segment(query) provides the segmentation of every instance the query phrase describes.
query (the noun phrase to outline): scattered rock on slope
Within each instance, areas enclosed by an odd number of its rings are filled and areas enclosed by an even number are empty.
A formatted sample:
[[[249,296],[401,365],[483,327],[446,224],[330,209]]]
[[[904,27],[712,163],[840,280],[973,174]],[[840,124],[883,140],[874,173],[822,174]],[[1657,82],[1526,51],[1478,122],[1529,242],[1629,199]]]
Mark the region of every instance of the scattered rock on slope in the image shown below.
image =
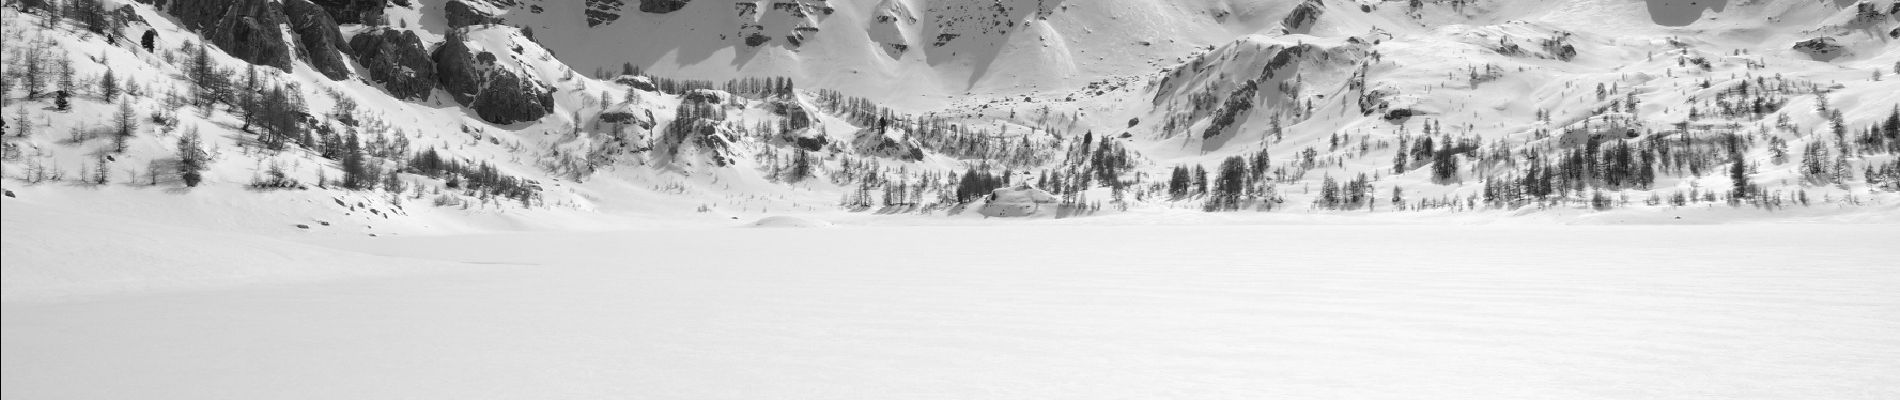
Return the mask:
[[[393,96],[408,100],[421,100],[427,98],[436,85],[436,66],[418,36],[413,31],[384,28],[376,28],[356,34],[350,42],[354,58],[365,70],[370,79],[381,84]]]

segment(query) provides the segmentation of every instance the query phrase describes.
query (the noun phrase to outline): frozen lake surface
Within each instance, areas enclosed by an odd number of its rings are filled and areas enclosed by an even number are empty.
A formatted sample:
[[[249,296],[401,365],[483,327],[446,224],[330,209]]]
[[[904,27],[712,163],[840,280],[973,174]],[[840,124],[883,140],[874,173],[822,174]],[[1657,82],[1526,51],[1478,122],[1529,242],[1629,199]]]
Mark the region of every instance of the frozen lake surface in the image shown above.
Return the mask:
[[[1873,225],[1733,225],[1711,226],[1571,227],[1554,226],[848,227],[805,229],[724,229],[381,238],[324,243],[353,252],[459,262],[449,271],[4,304],[4,396],[8,399],[519,398],[766,399],[1106,399],[1110,398],[1507,399],[1900,399],[1900,227]]]

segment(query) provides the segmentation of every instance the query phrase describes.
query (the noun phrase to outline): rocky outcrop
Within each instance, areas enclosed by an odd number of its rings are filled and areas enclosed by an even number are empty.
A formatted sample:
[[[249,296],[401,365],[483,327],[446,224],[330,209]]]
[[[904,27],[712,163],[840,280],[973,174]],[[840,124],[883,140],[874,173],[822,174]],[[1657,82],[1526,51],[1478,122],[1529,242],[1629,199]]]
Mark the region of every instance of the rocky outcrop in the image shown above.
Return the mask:
[[[632,125],[644,129],[651,129],[656,125],[656,121],[650,109],[635,106],[634,102],[628,102],[609,107],[598,115],[599,120],[604,123]]]
[[[701,155],[717,167],[731,166],[737,155],[732,151],[733,134],[725,125],[727,114],[720,103],[703,101],[703,97],[698,100],[689,97],[677,108],[675,117],[664,130],[659,148],[675,162],[689,162]],[[695,92],[719,92],[701,89]]]
[[[497,124],[507,124],[540,119],[553,110],[552,89],[518,68],[512,68],[500,58],[509,56],[478,47],[468,40],[465,28],[452,31],[433,55],[439,85],[460,103],[474,111],[484,121]]]
[[[125,5],[113,11],[113,18],[118,21],[124,26],[132,26],[149,25],[137,12],[131,5]]]
[[[622,75],[612,79],[613,82],[639,90],[649,92],[658,92],[657,87],[649,77],[632,75]]]
[[[769,107],[774,114],[783,118],[787,121],[786,126],[789,130],[800,130],[808,128],[812,126],[817,122],[812,112],[794,100],[784,99],[778,99],[770,102]]]
[[[429,53],[424,47],[419,37],[413,31],[385,28],[376,28],[356,34],[349,43],[354,57],[370,79],[381,84],[394,97],[409,100],[422,100],[427,98],[436,86],[436,66]]]
[[[1401,123],[1419,114],[1414,110],[1406,108],[1399,108],[1388,111],[1383,117],[1384,120],[1393,123]]]
[[[1809,55],[1813,59],[1824,61],[1833,59],[1841,55],[1844,51],[1843,47],[1838,44],[1835,39],[1828,37],[1820,37],[1796,43],[1793,47],[1794,50],[1802,52]]]
[[[389,5],[389,0],[311,0],[323,8],[336,24],[384,25],[383,17],[385,8]]]
[[[293,51],[281,32],[281,27],[288,22],[279,3],[266,0],[172,0],[168,11],[178,18],[185,27],[198,32],[205,40],[219,47],[234,57],[252,64],[270,66],[287,71],[291,69]]]
[[[451,28],[457,28],[471,26],[497,24],[501,22],[499,18],[473,6],[461,0],[452,0],[444,4],[444,14]]]
[[[585,0],[586,8],[584,12],[589,27],[593,27],[610,23],[617,20],[620,16],[621,9],[625,6],[623,0]]]
[[[682,95],[682,101],[691,103],[722,104],[730,101],[730,94],[723,91],[708,89],[693,89]]]
[[[853,151],[862,155],[887,158],[908,161],[921,161],[924,156],[921,146],[913,140],[907,139],[896,139],[891,137],[877,128],[865,128],[856,133],[852,140]]]
[[[691,0],[640,0],[639,10],[642,12],[661,14],[674,12],[684,8]]]
[[[337,24],[326,10],[308,0],[284,0],[283,7],[291,30],[295,33],[299,47],[298,55],[305,62],[332,80],[341,80],[349,78],[352,74],[345,57],[349,51],[338,30]]]
[[[1283,19],[1282,24],[1289,32],[1296,33],[1304,33],[1310,30],[1324,12],[1324,6],[1322,0],[1308,0],[1303,2],[1298,6]]]

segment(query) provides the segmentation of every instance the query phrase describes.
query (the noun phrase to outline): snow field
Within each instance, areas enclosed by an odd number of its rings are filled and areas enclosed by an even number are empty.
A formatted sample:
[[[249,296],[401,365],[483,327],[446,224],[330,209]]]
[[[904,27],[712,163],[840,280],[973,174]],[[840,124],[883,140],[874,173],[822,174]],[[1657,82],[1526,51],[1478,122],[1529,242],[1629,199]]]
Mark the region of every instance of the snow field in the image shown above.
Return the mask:
[[[1678,398],[1886,399],[1900,396],[1900,294],[1892,225],[1733,225],[1717,227],[1386,226],[854,227],[797,231],[721,228],[578,234],[551,233],[327,240],[325,246],[380,255],[484,264],[494,270],[97,299],[78,303],[4,303],[4,393],[7,398],[696,398],[1211,398],[1416,399],[1420,398],[1625,399]]]

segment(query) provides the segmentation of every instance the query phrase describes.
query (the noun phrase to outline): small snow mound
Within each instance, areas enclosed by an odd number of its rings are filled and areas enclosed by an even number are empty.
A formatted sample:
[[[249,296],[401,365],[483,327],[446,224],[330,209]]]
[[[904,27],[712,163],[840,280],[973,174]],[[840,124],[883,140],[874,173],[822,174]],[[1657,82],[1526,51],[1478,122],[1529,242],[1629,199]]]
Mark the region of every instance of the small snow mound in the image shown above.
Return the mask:
[[[773,216],[761,219],[751,224],[750,227],[761,228],[820,228],[833,226],[829,222],[802,217],[790,216]]]

